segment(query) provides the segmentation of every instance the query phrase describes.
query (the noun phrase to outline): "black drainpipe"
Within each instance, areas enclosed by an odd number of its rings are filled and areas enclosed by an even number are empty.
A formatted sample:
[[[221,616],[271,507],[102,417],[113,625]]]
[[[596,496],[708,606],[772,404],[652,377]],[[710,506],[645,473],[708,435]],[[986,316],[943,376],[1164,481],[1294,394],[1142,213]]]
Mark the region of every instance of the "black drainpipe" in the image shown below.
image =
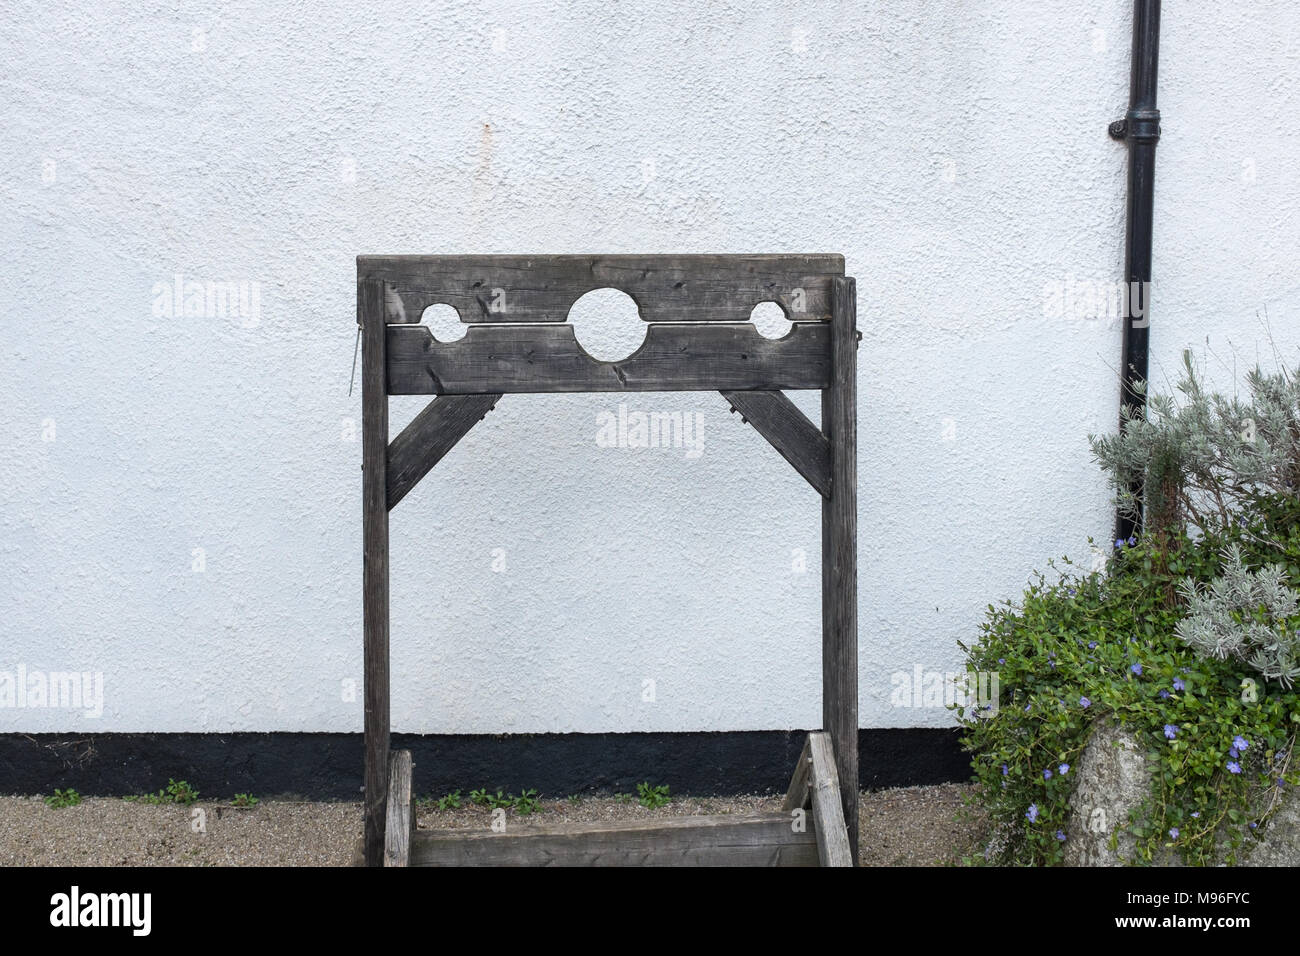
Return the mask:
[[[1126,143],[1129,149],[1127,199],[1126,248],[1127,311],[1123,320],[1121,394],[1121,407],[1143,414],[1145,410],[1144,396],[1133,389],[1135,382],[1147,380],[1149,335],[1155,149],[1160,136],[1160,119],[1156,95],[1161,0],[1136,0],[1134,13],[1129,108],[1124,119],[1110,124],[1109,135]],[[1126,539],[1138,533],[1141,527],[1143,491],[1140,480],[1133,489],[1139,507],[1136,519],[1116,512],[1116,539]]]

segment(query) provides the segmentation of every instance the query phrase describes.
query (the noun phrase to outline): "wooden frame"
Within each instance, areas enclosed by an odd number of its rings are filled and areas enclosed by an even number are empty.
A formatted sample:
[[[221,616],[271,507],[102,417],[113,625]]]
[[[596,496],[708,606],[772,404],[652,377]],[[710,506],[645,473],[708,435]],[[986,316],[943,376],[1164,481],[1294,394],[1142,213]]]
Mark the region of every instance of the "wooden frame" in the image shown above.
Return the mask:
[[[367,865],[450,865],[471,863],[666,864],[855,865],[858,839],[856,484],[856,288],[839,255],[620,256],[358,256],[358,320],[362,341],[365,726],[364,830],[358,854]],[[389,512],[505,394],[580,391],[624,391],[717,390],[822,496],[823,731],[810,734],[781,814],[745,818],[678,818],[660,823],[572,828],[514,828],[513,834],[418,833],[412,812],[410,753],[390,754],[389,673]],[[643,346],[622,361],[600,362],[581,349],[566,318],[573,303],[588,291],[609,287],[630,295],[648,326]],[[470,327],[463,339],[441,344],[420,321],[425,307],[450,304]],[[437,397],[390,443],[388,433],[388,396],[392,394],[429,394]],[[784,338],[765,339],[748,319],[760,302],[776,302],[793,325]],[[780,389],[820,389],[822,426],[813,425]],[[801,830],[790,822],[810,806],[812,828]]]

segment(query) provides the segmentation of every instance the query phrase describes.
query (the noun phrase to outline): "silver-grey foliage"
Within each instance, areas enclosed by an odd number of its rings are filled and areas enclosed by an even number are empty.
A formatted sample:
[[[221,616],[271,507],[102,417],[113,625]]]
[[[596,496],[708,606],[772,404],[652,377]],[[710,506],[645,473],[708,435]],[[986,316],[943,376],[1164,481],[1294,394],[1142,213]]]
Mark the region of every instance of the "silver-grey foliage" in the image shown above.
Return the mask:
[[[1137,480],[1145,483],[1146,527],[1154,531],[1187,525],[1204,530],[1229,525],[1235,508],[1256,494],[1300,494],[1300,373],[1283,370],[1266,374],[1257,367],[1247,375],[1250,402],[1206,392],[1199,379],[1189,351],[1184,353],[1184,371],[1177,385],[1182,401],[1169,394],[1149,396],[1146,416],[1126,414],[1119,434],[1089,438],[1095,459],[1112,477],[1121,509],[1134,515],[1136,503],[1130,489]]]
[[[1202,592],[1190,578],[1183,581],[1179,588],[1188,604],[1188,615],[1175,626],[1178,638],[1201,654],[1220,659],[1232,658],[1252,668],[1268,679],[1279,681],[1289,689],[1300,675],[1300,593],[1288,586],[1285,567],[1277,564],[1266,565],[1256,571],[1245,566],[1239,546],[1234,544],[1225,550],[1223,572]]]

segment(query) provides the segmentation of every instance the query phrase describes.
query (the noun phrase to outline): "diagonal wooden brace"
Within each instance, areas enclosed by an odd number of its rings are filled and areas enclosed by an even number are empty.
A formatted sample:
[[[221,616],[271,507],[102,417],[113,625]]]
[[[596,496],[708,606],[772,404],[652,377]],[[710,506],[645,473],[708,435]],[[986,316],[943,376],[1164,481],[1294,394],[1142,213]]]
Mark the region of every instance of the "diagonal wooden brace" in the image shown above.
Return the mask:
[[[853,853],[841,802],[841,793],[832,740],[827,732],[817,731],[809,734],[793,774],[783,806],[784,813],[811,807],[820,860],[823,866],[854,866]]]
[[[722,396],[796,469],[823,498],[829,498],[831,491],[830,443],[822,433],[783,392],[773,390],[721,390]]]
[[[502,396],[498,393],[439,397],[430,402],[387,447],[387,506],[390,511],[495,405]]]

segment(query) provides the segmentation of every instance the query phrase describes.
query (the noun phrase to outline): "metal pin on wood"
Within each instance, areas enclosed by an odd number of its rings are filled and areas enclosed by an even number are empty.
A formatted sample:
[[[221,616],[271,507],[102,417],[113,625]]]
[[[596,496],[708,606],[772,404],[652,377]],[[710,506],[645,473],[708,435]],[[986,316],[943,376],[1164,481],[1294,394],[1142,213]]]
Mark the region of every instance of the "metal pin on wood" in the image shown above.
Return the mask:
[[[354,357],[352,365],[352,374],[350,380],[348,396],[351,396],[355,379],[356,364],[361,336],[361,327],[358,323],[356,342],[354,348]]]

